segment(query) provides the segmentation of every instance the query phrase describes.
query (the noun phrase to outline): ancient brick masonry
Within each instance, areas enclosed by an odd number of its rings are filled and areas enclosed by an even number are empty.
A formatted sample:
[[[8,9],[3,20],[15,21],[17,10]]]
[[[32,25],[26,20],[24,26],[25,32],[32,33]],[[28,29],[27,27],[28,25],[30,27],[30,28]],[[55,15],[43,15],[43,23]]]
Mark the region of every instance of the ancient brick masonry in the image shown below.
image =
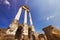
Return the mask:
[[[16,35],[15,36],[13,35],[6,35],[6,31],[7,29],[0,28],[0,40],[60,40],[60,31],[55,28],[51,25],[47,27],[43,28],[43,30],[45,34],[40,34],[35,32],[35,33],[32,32],[30,26],[28,32],[28,38],[26,35],[24,39],[22,36],[23,30],[23,25],[21,24],[19,24],[19,27],[17,31],[16,30]]]
[[[6,30],[8,29],[5,29],[1,28],[0,31],[0,40],[15,40],[13,35],[6,35]]]
[[[60,40],[60,30],[59,30],[55,28],[53,28],[55,27],[51,25],[45,28],[43,28],[43,30],[45,33],[47,37],[47,40]]]
[[[44,33],[42,34],[36,32],[33,25],[31,14],[29,9],[28,6],[21,6],[18,11],[14,19],[11,23],[7,29],[5,29],[1,28],[0,31],[0,40],[60,40],[60,31],[55,28],[51,25],[45,28],[43,28]],[[25,10],[24,19],[24,23],[23,24],[19,23],[19,21],[21,14],[23,8]],[[28,27],[27,20],[27,13],[29,15],[30,21],[30,25]]]

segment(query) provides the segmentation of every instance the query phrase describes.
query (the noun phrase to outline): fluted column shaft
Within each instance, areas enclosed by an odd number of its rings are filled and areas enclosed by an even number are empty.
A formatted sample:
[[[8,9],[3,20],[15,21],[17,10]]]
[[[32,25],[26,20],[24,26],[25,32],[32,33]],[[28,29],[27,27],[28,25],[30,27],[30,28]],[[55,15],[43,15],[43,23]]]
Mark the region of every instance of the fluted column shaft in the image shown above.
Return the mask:
[[[9,26],[9,28],[6,32],[6,34],[8,34],[15,35],[18,28],[18,21],[20,17],[22,11],[22,7],[20,7],[17,13],[17,14],[12,22]]]
[[[32,31],[35,31],[32,21],[31,13],[29,12],[30,24],[31,28],[32,26]]]
[[[25,10],[24,19],[24,29],[23,33],[24,35],[28,35],[28,31],[27,20],[27,10]]]
[[[33,25],[32,20],[32,18],[30,12],[29,13],[30,21],[30,25]]]
[[[27,10],[25,10],[24,19],[24,24],[27,24]]]
[[[18,11],[16,16],[15,17],[16,20],[19,20],[20,18],[21,13],[22,11],[22,7],[20,7]]]

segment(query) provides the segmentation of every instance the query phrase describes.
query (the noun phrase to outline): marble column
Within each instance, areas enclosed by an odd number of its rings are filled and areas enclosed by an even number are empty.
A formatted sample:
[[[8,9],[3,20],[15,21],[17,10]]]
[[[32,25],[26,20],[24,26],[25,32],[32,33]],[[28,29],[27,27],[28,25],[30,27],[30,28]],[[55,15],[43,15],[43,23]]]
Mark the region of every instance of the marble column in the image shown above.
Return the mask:
[[[18,28],[18,21],[19,21],[22,10],[22,7],[20,7],[14,19],[10,25],[9,24],[9,28],[6,32],[6,34],[8,34],[15,35]]]
[[[25,10],[24,19],[24,24],[27,24],[27,10]]]
[[[16,20],[19,20],[20,18],[21,13],[22,11],[22,7],[20,7],[18,11],[16,16],[15,17]]]
[[[27,10],[25,10],[24,19],[24,29],[23,33],[24,35],[28,35],[28,31],[27,20]]]
[[[31,28],[32,26],[32,31],[35,31],[32,20],[31,13],[29,12],[30,24]]]

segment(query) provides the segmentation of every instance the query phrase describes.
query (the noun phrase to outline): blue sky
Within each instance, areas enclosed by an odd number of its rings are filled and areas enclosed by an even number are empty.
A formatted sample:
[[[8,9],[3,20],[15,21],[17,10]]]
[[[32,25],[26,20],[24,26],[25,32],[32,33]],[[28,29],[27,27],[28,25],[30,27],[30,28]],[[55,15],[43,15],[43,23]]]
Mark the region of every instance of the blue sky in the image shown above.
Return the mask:
[[[54,26],[58,29],[60,29],[60,0],[0,0],[0,28],[7,28],[11,22],[14,18],[18,10],[21,5],[28,5],[30,9],[33,21],[34,26],[36,31],[42,33],[42,28],[43,28],[49,25],[53,25]],[[23,23],[23,16],[24,18],[23,13],[24,13],[23,11],[21,17],[19,21],[21,23]],[[29,25],[29,20],[28,23]]]

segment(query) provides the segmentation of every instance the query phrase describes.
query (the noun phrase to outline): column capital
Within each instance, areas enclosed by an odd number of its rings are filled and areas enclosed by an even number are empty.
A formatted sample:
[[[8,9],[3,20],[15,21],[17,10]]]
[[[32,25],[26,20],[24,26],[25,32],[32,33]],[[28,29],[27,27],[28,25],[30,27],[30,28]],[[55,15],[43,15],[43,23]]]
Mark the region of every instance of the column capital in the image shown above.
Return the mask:
[[[27,7],[29,6],[23,6],[21,7],[25,10],[27,10],[27,12],[30,12],[29,8]]]

